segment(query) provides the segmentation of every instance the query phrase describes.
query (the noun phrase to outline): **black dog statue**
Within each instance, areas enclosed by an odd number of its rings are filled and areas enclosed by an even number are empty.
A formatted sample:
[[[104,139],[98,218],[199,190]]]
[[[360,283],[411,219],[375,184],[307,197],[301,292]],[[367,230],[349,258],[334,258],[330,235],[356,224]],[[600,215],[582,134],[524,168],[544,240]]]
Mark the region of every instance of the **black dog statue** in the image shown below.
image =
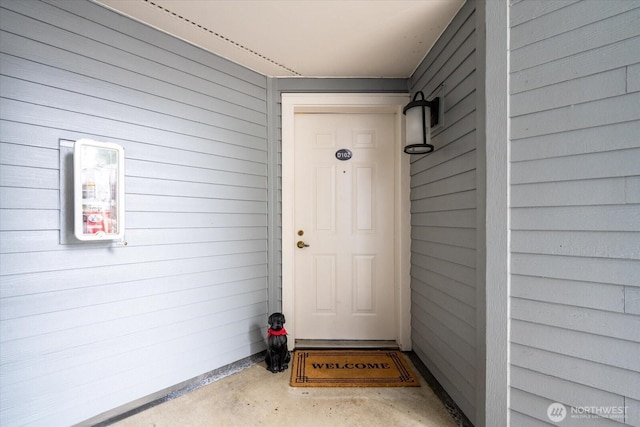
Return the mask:
[[[284,327],[285,321],[286,323],[285,316],[281,313],[274,313],[269,316],[268,322],[269,326],[267,337],[267,352],[265,360],[267,369],[273,373],[282,372],[288,368],[288,364],[292,358],[287,347],[287,333]]]

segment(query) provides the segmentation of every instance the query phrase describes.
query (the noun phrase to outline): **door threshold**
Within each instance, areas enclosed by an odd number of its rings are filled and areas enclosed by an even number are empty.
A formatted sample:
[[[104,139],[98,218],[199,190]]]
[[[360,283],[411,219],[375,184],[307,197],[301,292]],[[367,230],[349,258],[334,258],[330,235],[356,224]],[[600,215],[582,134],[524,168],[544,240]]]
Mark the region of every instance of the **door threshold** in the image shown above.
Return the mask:
[[[327,340],[305,339],[295,339],[295,349],[399,349],[397,342],[392,340]]]

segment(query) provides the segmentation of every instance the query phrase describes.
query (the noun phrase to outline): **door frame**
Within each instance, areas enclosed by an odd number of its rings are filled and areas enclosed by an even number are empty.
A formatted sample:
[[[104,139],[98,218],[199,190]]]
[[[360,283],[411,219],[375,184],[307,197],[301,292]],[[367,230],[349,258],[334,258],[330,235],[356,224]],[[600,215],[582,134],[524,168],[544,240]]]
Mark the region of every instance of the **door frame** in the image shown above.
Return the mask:
[[[295,274],[294,257],[295,253],[294,194],[294,162],[295,114],[300,112],[315,113],[395,113],[396,122],[394,163],[396,173],[394,185],[395,222],[394,227],[395,302],[396,328],[396,340],[401,350],[411,351],[411,337],[410,244],[411,240],[410,209],[410,167],[409,156],[403,153],[403,146],[405,127],[402,109],[410,100],[409,94],[387,93],[282,93],[282,100],[282,309],[287,317],[288,344],[291,350],[294,346],[296,337],[295,316],[295,293],[294,280]]]

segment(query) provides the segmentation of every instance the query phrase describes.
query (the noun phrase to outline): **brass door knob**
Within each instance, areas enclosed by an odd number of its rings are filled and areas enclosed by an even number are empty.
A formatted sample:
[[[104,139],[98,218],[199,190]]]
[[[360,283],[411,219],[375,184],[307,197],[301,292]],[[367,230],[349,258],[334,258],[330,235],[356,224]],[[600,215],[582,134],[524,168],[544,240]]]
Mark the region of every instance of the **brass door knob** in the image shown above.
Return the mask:
[[[303,241],[301,240],[297,242],[297,247],[303,249],[301,248],[308,247],[310,246]]]

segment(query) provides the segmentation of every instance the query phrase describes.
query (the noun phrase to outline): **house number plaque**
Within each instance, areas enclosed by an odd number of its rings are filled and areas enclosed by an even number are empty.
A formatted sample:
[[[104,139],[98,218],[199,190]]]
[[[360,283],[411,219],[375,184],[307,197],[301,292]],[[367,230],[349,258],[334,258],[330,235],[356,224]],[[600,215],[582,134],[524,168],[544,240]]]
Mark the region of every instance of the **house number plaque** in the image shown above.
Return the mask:
[[[348,149],[338,149],[340,150],[336,151],[335,156],[338,160],[345,161],[350,160],[352,157],[352,152]]]

